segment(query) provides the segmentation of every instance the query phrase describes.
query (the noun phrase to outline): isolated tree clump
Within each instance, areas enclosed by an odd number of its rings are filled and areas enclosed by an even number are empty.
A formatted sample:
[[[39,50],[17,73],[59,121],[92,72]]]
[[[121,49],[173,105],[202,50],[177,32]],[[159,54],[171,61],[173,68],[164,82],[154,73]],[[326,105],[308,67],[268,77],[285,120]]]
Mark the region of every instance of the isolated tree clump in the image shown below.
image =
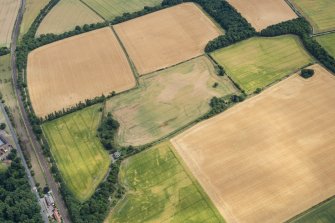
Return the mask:
[[[301,73],[300,75],[304,78],[306,79],[312,77],[314,74],[314,70],[312,69],[303,69],[302,68]]]

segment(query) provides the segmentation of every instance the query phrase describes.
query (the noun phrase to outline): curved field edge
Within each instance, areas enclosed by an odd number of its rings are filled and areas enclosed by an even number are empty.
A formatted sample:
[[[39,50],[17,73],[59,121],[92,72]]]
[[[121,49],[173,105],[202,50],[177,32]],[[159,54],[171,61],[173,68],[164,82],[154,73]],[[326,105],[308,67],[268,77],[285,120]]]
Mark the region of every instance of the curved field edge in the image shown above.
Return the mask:
[[[41,10],[48,4],[49,0],[27,0],[26,3],[25,11],[24,11],[22,23],[20,27],[20,38],[28,31],[36,17],[39,15],[40,11]]]
[[[96,135],[96,131],[100,122],[101,116],[101,104],[97,104],[77,112],[66,115],[61,118],[42,124],[42,128],[43,132],[50,146],[50,150],[66,186],[79,201],[85,201],[93,194],[96,188],[107,174],[110,162],[109,156],[103,147]]]
[[[193,220],[211,222],[225,222],[196,180],[185,167],[181,160],[176,154],[172,145],[168,142],[163,142],[127,159],[122,163],[119,176],[121,182],[127,189],[126,196],[117,205],[112,211],[105,222],[115,223],[116,222],[157,222],[158,217],[161,221],[178,222],[192,222],[192,218],[195,217]]]
[[[82,26],[86,24],[90,24],[94,23],[103,22],[104,20],[100,17],[93,11],[80,1],[78,0],[61,0],[47,15],[43,20],[38,28],[36,34],[36,38],[42,34],[46,34],[50,33],[57,34],[61,34],[67,31],[71,31],[77,26]]]
[[[243,90],[248,94],[251,94],[258,89],[262,89],[271,85],[296,72],[302,68],[311,64],[314,63],[314,58],[306,51],[299,38],[294,35],[281,35],[283,36],[269,37],[254,37],[217,50],[210,54],[213,59],[224,68],[231,79]]]

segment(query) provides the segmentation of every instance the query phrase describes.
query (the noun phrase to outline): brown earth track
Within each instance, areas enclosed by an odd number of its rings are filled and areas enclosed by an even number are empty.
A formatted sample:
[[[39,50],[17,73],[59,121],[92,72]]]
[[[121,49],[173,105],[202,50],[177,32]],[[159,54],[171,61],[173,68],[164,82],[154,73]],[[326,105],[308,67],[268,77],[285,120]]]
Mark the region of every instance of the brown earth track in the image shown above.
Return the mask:
[[[41,117],[51,113],[74,105],[80,101],[87,99],[91,99],[102,94],[109,95],[112,91],[119,92],[127,90],[135,86],[136,82],[130,66],[123,50],[114,34],[110,28],[104,28],[73,37],[44,46],[34,51],[29,54],[27,71],[28,87],[30,96],[35,113]]]
[[[319,65],[313,65],[316,73],[312,78],[306,80],[297,75],[293,76],[270,88],[259,95],[236,106],[220,115],[195,126],[171,140],[173,144],[184,160],[224,217],[230,223],[256,223],[263,222],[272,223],[283,222],[334,195],[335,191],[335,158],[334,154],[335,144],[335,78]]]
[[[260,31],[268,26],[276,24],[285,21],[297,18],[297,16],[291,8],[287,4],[284,0],[247,0],[249,1],[241,0],[228,0],[228,2],[238,10],[249,22],[257,31]]]
[[[146,74],[164,68],[171,66],[203,54],[206,43],[221,34],[219,28],[203,13],[199,7],[192,3],[185,3],[144,16],[114,26],[116,32],[120,38],[136,67],[140,75]]]

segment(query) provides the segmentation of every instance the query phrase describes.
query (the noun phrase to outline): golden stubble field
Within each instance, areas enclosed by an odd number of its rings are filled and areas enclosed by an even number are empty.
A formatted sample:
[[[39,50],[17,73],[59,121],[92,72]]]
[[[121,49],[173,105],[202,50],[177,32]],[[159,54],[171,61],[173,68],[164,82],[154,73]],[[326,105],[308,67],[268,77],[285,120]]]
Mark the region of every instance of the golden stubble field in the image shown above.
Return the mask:
[[[197,125],[171,140],[173,144],[188,166],[215,204],[228,223],[256,223],[263,222],[272,223],[283,222],[334,195],[335,191],[335,158],[334,154],[335,144],[335,77],[318,65],[313,65],[316,73],[312,78],[306,80],[297,75],[291,77],[270,88],[259,95],[242,103],[215,117]]]
[[[121,92],[136,86],[136,82],[127,59],[116,37],[110,28],[104,28],[73,37],[44,46],[30,53],[28,59],[27,78],[30,97],[36,115],[42,117],[53,112],[72,106],[81,101],[103,95],[109,95],[112,91]]]
[[[258,32],[269,26],[285,21],[297,18],[297,16],[284,0],[247,0],[249,1],[241,0],[228,0],[228,2],[238,10]]]
[[[208,42],[221,34],[219,29],[194,3],[185,3],[144,16],[114,26],[114,28],[120,38],[136,67],[140,75],[146,74],[160,69],[168,67],[203,54],[205,46]]]
[[[5,46],[9,47],[8,46],[10,45],[13,28],[16,18],[20,5],[20,1],[18,0],[1,0],[0,3],[0,47]]]

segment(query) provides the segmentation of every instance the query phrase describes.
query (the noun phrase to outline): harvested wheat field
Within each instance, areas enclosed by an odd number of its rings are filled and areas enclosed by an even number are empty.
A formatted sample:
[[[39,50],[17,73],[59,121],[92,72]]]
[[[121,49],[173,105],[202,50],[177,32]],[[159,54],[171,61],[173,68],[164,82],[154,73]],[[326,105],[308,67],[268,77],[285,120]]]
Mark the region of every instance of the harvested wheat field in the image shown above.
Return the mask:
[[[247,0],[249,1],[241,0],[228,0],[228,2],[238,10],[251,24],[258,32],[265,28],[271,25],[277,24],[281,22],[297,18],[297,16],[294,12],[284,0]]]
[[[20,5],[20,1],[18,0],[1,0],[0,3],[0,47],[4,46],[8,47],[11,41],[11,37],[13,28],[16,18]]]
[[[51,11],[43,20],[39,27],[37,31],[36,36],[40,36],[42,34],[52,33],[56,34],[60,34],[74,29],[77,25],[80,26],[87,24],[97,23],[99,22],[103,22],[104,20],[98,16],[98,15],[79,0],[61,0]]]
[[[81,101],[99,96],[103,94],[108,95],[113,91],[120,92],[134,87],[136,83],[131,68],[123,51],[115,36],[110,28],[104,28],[73,37],[47,45],[31,52],[28,58],[27,78],[30,97],[35,112],[40,118],[55,111],[72,106]]]
[[[194,3],[185,3],[144,16],[114,26],[115,29],[136,67],[140,75],[146,74],[160,69],[168,67],[203,54],[204,49],[209,40],[210,41],[222,33],[219,29]]]
[[[297,75],[291,77],[268,89],[261,94],[234,107],[222,114],[195,126],[171,140],[173,144],[186,163],[227,221],[231,223],[274,223],[283,222],[334,195],[335,191],[335,158],[334,154],[335,144],[335,77],[318,65],[313,65],[316,73],[312,78],[306,80]]]

